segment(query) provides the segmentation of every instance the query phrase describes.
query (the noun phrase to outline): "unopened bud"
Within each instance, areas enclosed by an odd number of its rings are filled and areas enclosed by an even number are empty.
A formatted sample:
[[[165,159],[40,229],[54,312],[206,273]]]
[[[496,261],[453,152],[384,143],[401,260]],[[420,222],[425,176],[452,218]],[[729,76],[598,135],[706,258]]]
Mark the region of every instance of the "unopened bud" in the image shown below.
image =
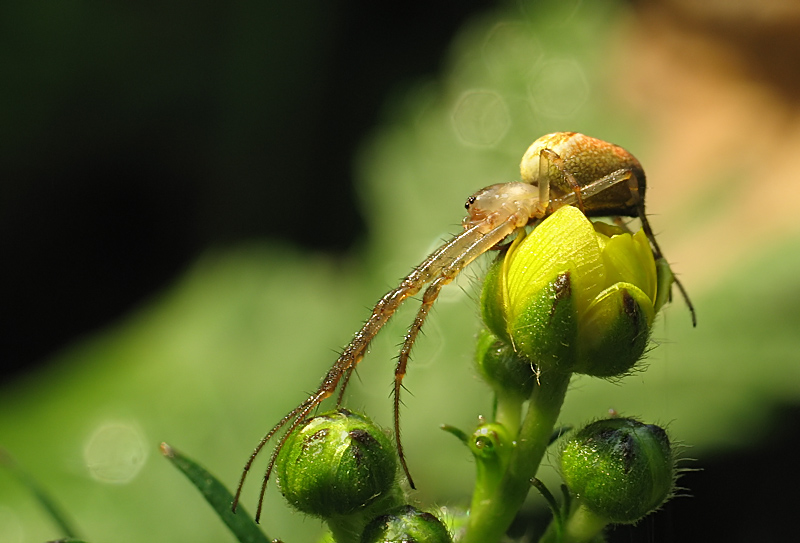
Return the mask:
[[[562,476],[569,489],[584,506],[595,515],[612,523],[633,523],[660,507],[672,494],[675,478],[675,464],[669,438],[661,427],[626,418],[613,418],[592,423],[585,427],[568,440],[563,447],[560,462]]]
[[[289,503],[302,512],[321,517],[353,514],[369,506],[388,493],[396,483],[397,460],[394,446],[389,437],[365,416],[342,409],[312,418],[288,438],[277,458],[276,469],[280,490]]]

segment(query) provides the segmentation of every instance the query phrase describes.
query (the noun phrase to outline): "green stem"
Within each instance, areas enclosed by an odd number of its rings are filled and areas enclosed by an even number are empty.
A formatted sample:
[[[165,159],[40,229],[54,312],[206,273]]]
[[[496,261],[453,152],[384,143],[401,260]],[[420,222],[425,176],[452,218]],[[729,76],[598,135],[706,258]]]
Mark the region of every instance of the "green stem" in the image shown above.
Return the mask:
[[[516,435],[520,427],[522,407],[523,402],[519,400],[516,395],[498,393],[496,401],[495,421],[505,426],[508,431],[511,435]]]
[[[569,372],[550,371],[542,373],[530,399],[527,412],[519,432],[514,449],[509,460],[508,466],[499,483],[492,489],[476,488],[471,507],[466,530],[459,543],[490,543],[500,541],[523,503],[530,488],[530,481],[536,474],[545,453],[565,396],[571,376]]]
[[[594,537],[602,531],[608,523],[606,520],[599,517],[593,513],[580,503],[567,520],[564,532],[564,543],[579,543],[591,541]]]
[[[390,491],[363,510],[350,515],[341,515],[326,517],[325,520],[336,543],[360,543],[363,530],[367,524],[377,517],[385,514],[405,504],[405,497],[400,485],[394,485]]]
[[[337,543],[359,543],[361,535],[366,525],[366,520],[360,515],[343,516],[329,517],[325,519],[334,541]]]
[[[553,523],[539,541],[539,543],[582,543],[587,543],[593,540],[608,524],[606,520],[596,515],[588,509],[583,504],[579,503],[571,512],[565,523],[563,536],[559,541]]]

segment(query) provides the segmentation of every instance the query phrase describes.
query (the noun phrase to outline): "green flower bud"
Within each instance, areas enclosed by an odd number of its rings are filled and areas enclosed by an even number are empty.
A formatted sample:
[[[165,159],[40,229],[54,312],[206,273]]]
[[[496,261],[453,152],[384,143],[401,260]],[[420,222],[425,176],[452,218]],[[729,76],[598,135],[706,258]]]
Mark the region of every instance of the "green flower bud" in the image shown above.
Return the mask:
[[[613,418],[592,423],[585,427],[567,441],[563,447],[560,462],[562,475],[566,484],[582,505],[598,517],[610,523],[634,523],[662,505],[672,493],[675,479],[675,464],[668,436],[662,428],[626,418]]]
[[[508,466],[510,456],[514,447],[514,438],[502,424],[496,423],[482,423],[466,442],[476,461],[476,487],[482,492],[489,492],[494,489],[501,479]]]
[[[592,223],[575,207],[567,206],[559,209],[524,237],[516,240],[503,257],[497,260],[488,273],[481,298],[482,317],[487,326],[495,335],[512,345],[516,351],[531,360],[543,371],[553,368],[604,377],[617,376],[629,371],[645,350],[656,312],[665,299],[658,291],[668,291],[671,281],[661,266],[658,272],[649,242],[643,230],[632,235],[619,228],[602,223]]]
[[[410,505],[406,505],[387,514],[378,517],[368,524],[362,535],[361,543],[452,543],[452,539],[447,529],[441,521],[433,515],[419,510]]]
[[[510,344],[501,340],[491,332],[485,330],[480,333],[476,350],[476,359],[479,371],[484,379],[498,395],[510,395],[520,401],[524,401],[529,397],[536,382],[534,367],[530,361],[520,356]]]
[[[393,491],[396,484],[397,459],[394,446],[389,437],[365,416],[341,409],[312,418],[289,437],[278,455],[275,467],[280,490],[289,503],[302,512],[324,518],[357,513]]]
[[[495,464],[501,466],[506,463],[513,447],[513,439],[506,428],[502,425],[498,423],[482,423],[473,433],[467,443],[471,451],[479,463]]]

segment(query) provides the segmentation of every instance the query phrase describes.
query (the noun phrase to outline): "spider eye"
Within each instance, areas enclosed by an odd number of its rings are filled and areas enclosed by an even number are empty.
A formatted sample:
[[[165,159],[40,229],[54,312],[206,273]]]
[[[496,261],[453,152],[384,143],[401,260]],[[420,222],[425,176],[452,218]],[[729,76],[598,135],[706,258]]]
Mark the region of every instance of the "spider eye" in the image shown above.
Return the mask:
[[[476,197],[473,195],[468,198],[465,204],[465,207],[468,211],[470,207],[476,201]]]

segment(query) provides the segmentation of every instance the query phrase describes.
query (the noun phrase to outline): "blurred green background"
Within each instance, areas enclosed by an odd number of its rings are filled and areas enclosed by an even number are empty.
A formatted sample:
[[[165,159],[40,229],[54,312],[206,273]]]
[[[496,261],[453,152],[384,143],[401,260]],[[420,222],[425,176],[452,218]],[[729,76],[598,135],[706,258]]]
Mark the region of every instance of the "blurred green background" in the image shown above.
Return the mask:
[[[530,142],[549,131],[576,130],[623,145],[641,160],[648,175],[648,209],[660,243],[698,308],[697,329],[679,298],[662,315],[643,371],[618,382],[577,379],[561,420],[577,425],[613,410],[667,426],[694,471],[681,480],[690,493],[636,528],[613,531],[615,541],[707,540],[706,529],[730,541],[777,538],[791,527],[796,502],[775,495],[800,481],[796,459],[800,392],[800,220],[797,215],[800,126],[797,119],[800,10],[782,2],[584,1],[486,3],[384,11],[364,2],[300,2],[289,7],[252,2],[116,5],[9,3],[0,8],[2,231],[5,259],[3,377],[0,393],[0,443],[63,503],[88,541],[227,541],[232,539],[195,490],[156,451],[162,440],[191,455],[233,488],[248,455],[263,433],[314,388],[375,301],[443,238],[458,231],[465,198],[482,186],[516,179],[519,159]],[[456,506],[465,504],[474,474],[467,450],[437,427],[443,422],[468,429],[492,404],[470,361],[478,324],[476,300],[484,262],[473,266],[443,293],[413,354],[403,412],[404,438],[421,503]],[[393,356],[414,310],[412,301],[381,334],[349,388],[346,404],[389,424]],[[0,470],[0,542],[42,542],[60,536],[25,487]],[[271,487],[262,523],[268,534],[290,542],[315,540],[321,523],[289,511]],[[246,486],[243,504],[254,511],[263,458]],[[543,510],[543,499],[530,496],[530,514]]]

